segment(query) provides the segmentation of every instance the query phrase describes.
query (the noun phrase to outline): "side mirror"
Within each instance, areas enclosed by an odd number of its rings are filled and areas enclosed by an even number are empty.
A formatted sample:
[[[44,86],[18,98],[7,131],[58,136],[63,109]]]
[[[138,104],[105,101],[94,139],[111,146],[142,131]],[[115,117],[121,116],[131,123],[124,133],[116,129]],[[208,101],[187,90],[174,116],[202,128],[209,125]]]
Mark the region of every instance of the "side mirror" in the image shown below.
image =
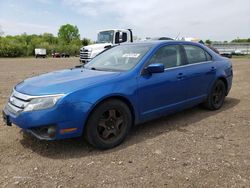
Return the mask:
[[[127,42],[127,33],[119,31],[115,33],[115,44],[124,43],[122,42]]]
[[[154,63],[156,64],[151,64],[145,68],[145,71],[148,73],[160,73],[164,72],[165,68],[163,64],[161,63]]]

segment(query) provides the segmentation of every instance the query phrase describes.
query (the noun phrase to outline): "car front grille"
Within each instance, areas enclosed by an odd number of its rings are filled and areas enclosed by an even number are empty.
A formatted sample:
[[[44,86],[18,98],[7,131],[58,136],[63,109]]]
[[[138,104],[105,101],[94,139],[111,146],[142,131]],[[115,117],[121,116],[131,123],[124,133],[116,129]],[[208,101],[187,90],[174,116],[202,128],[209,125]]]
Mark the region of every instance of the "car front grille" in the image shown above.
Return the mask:
[[[30,100],[30,96],[28,95],[23,94],[14,90],[9,98],[9,100],[6,106],[7,110],[15,115],[17,115],[23,111],[24,109],[28,104]]]
[[[80,60],[85,61],[87,62],[91,60],[90,56],[91,58],[91,52],[86,49],[82,49],[81,51],[80,49]]]

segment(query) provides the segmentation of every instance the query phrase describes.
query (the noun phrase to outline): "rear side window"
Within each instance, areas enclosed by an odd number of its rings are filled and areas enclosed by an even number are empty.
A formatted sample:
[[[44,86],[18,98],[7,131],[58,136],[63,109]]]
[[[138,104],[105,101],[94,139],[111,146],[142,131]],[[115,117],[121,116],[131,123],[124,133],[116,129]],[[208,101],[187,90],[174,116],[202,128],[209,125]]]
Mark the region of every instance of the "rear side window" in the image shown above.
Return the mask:
[[[184,48],[186,52],[188,62],[190,63],[188,64],[201,63],[199,62],[211,61],[212,59],[211,55],[206,52],[206,51],[199,47],[190,45],[183,45]]]
[[[181,47],[178,45],[167,45],[169,46],[164,46],[157,50],[155,54],[150,59],[148,64],[157,63],[162,63],[166,69],[167,68],[176,67],[182,65],[182,58]]]

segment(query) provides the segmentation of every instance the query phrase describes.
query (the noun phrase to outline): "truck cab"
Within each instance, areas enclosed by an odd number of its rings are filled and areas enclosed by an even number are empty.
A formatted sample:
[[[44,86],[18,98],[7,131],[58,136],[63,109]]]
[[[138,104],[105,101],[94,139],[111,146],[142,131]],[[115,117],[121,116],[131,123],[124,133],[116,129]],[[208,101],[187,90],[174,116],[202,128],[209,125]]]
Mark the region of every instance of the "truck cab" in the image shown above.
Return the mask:
[[[115,45],[117,45],[124,42],[133,42],[133,37],[132,30],[130,29],[110,29],[108,30],[103,30],[98,32],[97,39],[96,43],[91,45],[85,46],[80,49],[80,62],[84,64],[88,62],[97,55],[106,49],[107,49]]]

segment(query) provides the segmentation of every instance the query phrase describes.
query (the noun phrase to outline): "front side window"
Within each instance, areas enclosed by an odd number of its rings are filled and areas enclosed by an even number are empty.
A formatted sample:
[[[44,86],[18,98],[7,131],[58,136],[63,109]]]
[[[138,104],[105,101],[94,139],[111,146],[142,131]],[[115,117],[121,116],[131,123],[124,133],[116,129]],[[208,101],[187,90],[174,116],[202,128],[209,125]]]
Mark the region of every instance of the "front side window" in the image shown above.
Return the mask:
[[[132,44],[128,45],[120,45],[112,48],[104,52],[97,56],[84,66],[85,68],[94,70],[109,71],[127,71],[131,69],[136,66],[146,53],[151,49],[152,45],[150,44],[137,45],[135,44]]]
[[[181,47],[178,45],[170,45],[162,47],[161,48],[156,51],[156,52],[149,61],[149,64],[156,63],[162,63],[166,69],[167,68],[176,67],[182,65],[182,60]]]
[[[184,48],[186,52],[187,59],[189,64],[199,63],[201,62],[210,61],[211,59],[211,55],[206,52],[206,51],[199,47],[191,45],[183,45]]]

